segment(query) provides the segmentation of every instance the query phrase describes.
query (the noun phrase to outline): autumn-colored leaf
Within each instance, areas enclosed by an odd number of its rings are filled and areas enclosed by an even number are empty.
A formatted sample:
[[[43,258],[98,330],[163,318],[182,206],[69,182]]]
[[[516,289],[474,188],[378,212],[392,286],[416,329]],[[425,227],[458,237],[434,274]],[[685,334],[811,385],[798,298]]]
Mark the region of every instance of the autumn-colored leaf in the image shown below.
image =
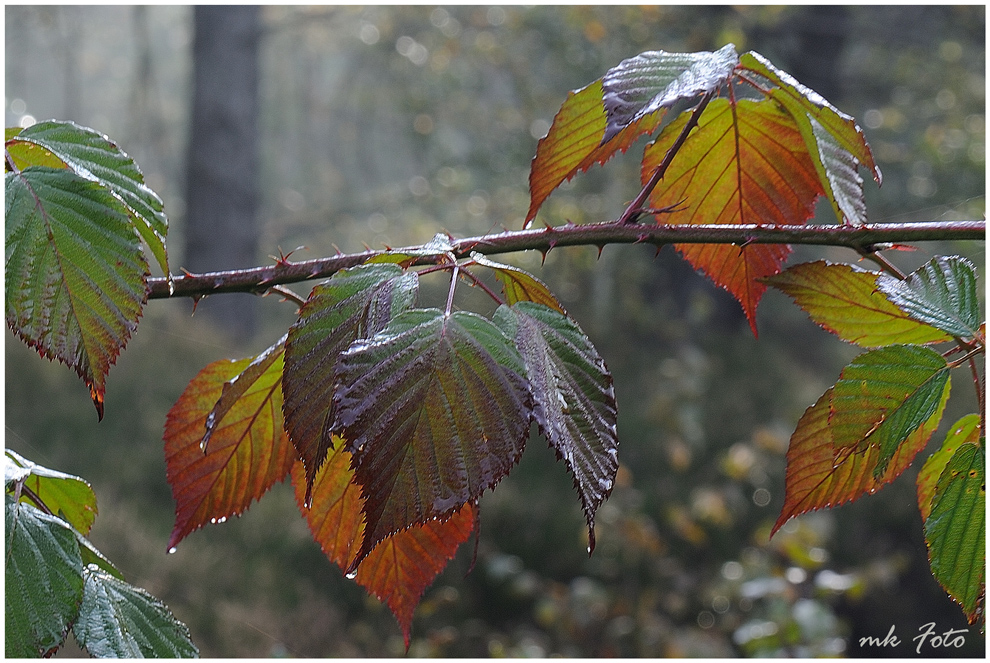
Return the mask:
[[[643,117],[626,127],[606,143],[602,143],[607,124],[603,95],[602,79],[584,88],[570,92],[554,119],[548,134],[539,141],[529,177],[531,200],[524,227],[528,227],[546,198],[563,182],[570,179],[579,172],[585,171],[596,163],[603,164],[617,152],[627,150],[636,139],[645,133],[652,133],[662,121],[665,108]]]
[[[392,315],[412,305],[419,287],[415,272],[405,274],[397,264],[364,265],[340,271],[325,283],[316,287],[300,311],[298,320],[289,330],[285,353],[285,371],[283,383],[285,421],[290,438],[305,466],[311,482],[331,445],[329,426],[332,422],[332,396],[335,385],[334,370],[340,354],[357,338],[372,335],[385,326]]]
[[[545,284],[534,276],[519,268],[493,261],[479,253],[472,253],[471,257],[474,262],[493,270],[496,276],[502,284],[507,304],[511,305],[521,301],[536,302],[564,314],[564,310],[560,303]]]
[[[982,434],[980,427],[980,417],[976,414],[971,414],[963,417],[952,426],[938,451],[929,457],[919,472],[916,480],[919,510],[923,521],[927,520],[931,511],[932,501],[939,478],[952,456],[961,445],[968,442],[977,443]]]
[[[714,89],[727,80],[738,59],[734,45],[728,44],[717,52],[669,53],[662,51],[647,52],[626,60],[608,71],[603,78],[581,89],[570,93],[555,117],[548,133],[538,144],[530,175],[531,204],[524,225],[528,226],[549,194],[564,181],[598,163],[603,164],[617,152],[626,151],[638,137],[655,132],[669,108],[677,102]]]
[[[929,516],[925,521],[925,537],[929,550],[929,558],[933,575],[951,597],[959,603],[971,624],[977,621],[985,600],[986,491],[985,486],[985,452],[982,444],[964,442],[953,454],[938,479]]]
[[[176,520],[168,545],[171,550],[189,533],[209,523],[221,522],[246,510],[252,501],[260,498],[269,488],[288,474],[295,456],[283,426],[281,382],[284,358],[280,355],[263,373],[255,378],[214,429],[206,453],[201,448],[208,417],[222,396],[226,385],[252,367],[252,358],[235,361],[222,360],[211,363],[197,374],[168,413],[164,435],[167,478],[176,502]]]
[[[843,113],[814,91],[801,84],[787,73],[777,68],[768,60],[758,53],[751,51],[741,55],[739,62],[740,69],[754,72],[770,81],[820,125],[827,132],[831,135],[841,149],[847,152],[869,171],[879,185],[882,181],[882,175],[873,158],[872,152],[861,129],[853,118]]]
[[[573,320],[561,313],[540,304],[523,301],[510,306],[500,306],[494,318],[514,339],[524,361],[534,400],[534,416],[541,430],[574,477],[575,486],[581,498],[589,529],[589,553],[595,548],[594,524],[596,511],[612,491],[618,466],[617,454],[616,405],[611,376],[604,362],[588,338]]]
[[[981,322],[975,268],[969,261],[958,256],[937,256],[902,280],[886,275],[881,276],[877,281],[878,288],[895,304],[912,318],[937,328],[948,334],[969,339],[977,337]]]
[[[911,345],[892,345],[863,353],[844,368],[833,389],[829,419],[835,448],[851,447],[861,450],[868,446],[879,448],[879,454],[874,472],[877,477],[883,474],[889,461],[901,443],[915,430],[934,417],[937,421],[942,411],[941,405],[950,390],[949,370],[945,358],[928,347]]]
[[[777,288],[794,298],[796,304],[806,311],[817,324],[846,341],[869,348],[895,344],[923,344],[952,340],[947,334],[913,319],[895,305],[877,289],[877,272],[867,271],[853,265],[816,261],[795,265],[776,275],[766,278],[764,282]]]
[[[829,418],[833,389],[829,388],[801,417],[791,438],[787,454],[787,466],[785,478],[785,503],[772,531],[772,535],[791,518],[814,510],[836,506],[855,500],[864,495],[874,493],[903,473],[926,444],[936,428],[949,393],[944,392],[938,406],[938,416],[931,417],[912,433],[895,451],[882,475],[878,478],[875,472],[880,454],[878,446],[870,446],[863,450],[852,447],[835,448]]]
[[[665,216],[665,222],[672,224],[802,224],[813,215],[815,201],[823,192],[803,139],[791,116],[772,101],[714,99],[708,106],[651,196],[652,207],[674,209]],[[675,247],[695,268],[700,269],[739,301],[756,334],[756,307],[766,287],[761,280],[778,272],[790,249],[787,245],[749,244],[741,247],[715,244],[680,244]],[[657,139],[646,148],[641,173],[642,181],[646,183],[682,131],[691,114],[686,112],[665,128]]]
[[[147,264],[141,251],[139,240],[119,200],[102,187],[67,170],[37,166],[5,175],[5,297],[7,325],[26,343],[48,359],[56,359],[75,370],[89,388],[98,416],[102,418],[106,375],[137,326],[146,298]]]
[[[387,604],[400,624],[408,648],[413,614],[425,589],[453,556],[460,544],[466,541],[474,527],[477,508],[468,503],[445,521],[434,520],[407,529],[388,537],[372,550],[353,573],[355,580],[377,598]],[[313,484],[310,507],[305,506],[307,485],[304,468],[301,463],[294,464],[292,474],[297,502],[316,540],[326,555],[343,570],[350,568],[360,549],[364,528],[360,487],[353,481],[354,473],[350,466],[351,457],[338,440],[335,448],[318,471]]]
[[[488,320],[474,313],[458,312],[448,315],[436,309],[414,309],[397,315],[386,329],[370,339],[356,341],[342,356],[338,365],[333,432],[342,435],[354,457],[357,483],[361,484],[367,528],[358,561],[362,560],[372,548],[389,535],[428,520],[447,518],[464,504],[477,500],[485,489],[493,488],[519,459],[528,434],[531,417],[531,399],[524,377],[526,371],[518,352],[507,336]]]

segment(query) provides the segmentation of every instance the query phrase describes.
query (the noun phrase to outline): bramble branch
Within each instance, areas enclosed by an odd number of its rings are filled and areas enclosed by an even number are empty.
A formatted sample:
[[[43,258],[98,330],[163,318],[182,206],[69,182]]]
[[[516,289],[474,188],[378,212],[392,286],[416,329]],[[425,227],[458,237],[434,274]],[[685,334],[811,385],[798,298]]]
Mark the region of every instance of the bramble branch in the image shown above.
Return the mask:
[[[945,221],[865,224],[861,226],[833,225],[675,225],[631,224],[612,221],[596,224],[563,226],[510,231],[484,236],[449,240],[456,258],[465,258],[473,251],[488,255],[534,250],[545,253],[556,247],[641,243],[658,246],[681,243],[738,244],[798,244],[846,247],[865,255],[893,244],[930,241],[984,240],[986,233],[985,221],[976,221]],[[149,300],[176,297],[196,297],[233,292],[264,293],[274,286],[328,277],[342,269],[358,265],[387,250],[369,250],[361,252],[296,262],[281,260],[270,266],[196,274],[188,273],[173,277],[173,288],[170,292],[166,278],[149,278]],[[420,256],[415,264],[432,264],[448,258],[449,253]],[[423,245],[393,250],[402,253],[418,254],[425,250]]]

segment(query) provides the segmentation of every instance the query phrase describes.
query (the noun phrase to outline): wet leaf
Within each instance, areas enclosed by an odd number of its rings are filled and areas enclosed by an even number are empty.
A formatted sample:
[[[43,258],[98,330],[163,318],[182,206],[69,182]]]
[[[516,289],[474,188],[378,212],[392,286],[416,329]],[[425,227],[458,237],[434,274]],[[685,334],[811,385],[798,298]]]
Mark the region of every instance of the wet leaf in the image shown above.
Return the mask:
[[[235,361],[222,360],[209,364],[192,380],[168,413],[164,435],[167,479],[176,503],[176,520],[168,545],[171,550],[189,533],[209,523],[221,522],[246,510],[252,501],[258,499],[273,485],[287,476],[295,457],[293,448],[283,428],[281,382],[283,362],[280,354],[240,397],[214,429],[206,453],[201,446],[208,416],[221,398],[225,385],[251,368],[252,358]]]
[[[78,613],[83,593],[82,564],[75,533],[67,523],[28,504],[17,503],[9,493],[6,497],[5,558],[5,654],[8,658],[40,657],[54,652],[64,641],[70,626]]]
[[[874,472],[876,477],[882,476],[889,461],[900,444],[915,430],[934,417],[937,421],[943,411],[940,405],[947,396],[950,386],[948,365],[941,355],[928,347],[908,345],[894,345],[869,351],[859,356],[844,369],[833,389],[829,419],[835,448],[852,447],[861,451],[867,447],[877,447],[880,453]]]
[[[665,224],[804,224],[813,214],[816,200],[823,192],[803,139],[791,116],[772,101],[714,99],[707,107],[651,197],[652,207],[677,209],[665,215]],[[765,288],[761,279],[777,273],[791,249],[787,245],[749,244],[742,246],[707,244],[680,244],[675,247],[696,268],[701,270],[718,285],[729,291],[740,303],[755,334],[756,329],[755,310]],[[640,176],[645,184],[688,122],[690,113],[686,112],[664,129],[656,141],[647,146]]]
[[[126,208],[135,228],[151,250],[164,274],[169,275],[169,271],[165,241],[168,225],[162,202],[158,195],[145,184],[143,174],[130,157],[105,136],[91,129],[68,122],[50,120],[37,123],[17,134],[11,147],[19,143],[29,143],[45,148],[78,175],[106,187]],[[42,159],[39,164],[46,165]]]
[[[357,339],[373,335],[382,329],[394,315],[415,303],[419,282],[415,273],[406,273],[396,264],[372,264],[339,271],[325,283],[316,287],[300,311],[298,321],[290,328],[286,344],[283,388],[285,396],[284,411],[288,433],[300,457],[305,464],[310,483],[331,446],[330,427],[332,420],[332,395],[336,384],[334,374],[339,355]]]
[[[772,530],[773,534],[791,518],[818,509],[838,506],[875,492],[902,474],[911,464],[916,455],[924,448],[937,426],[949,392],[944,392],[938,406],[938,415],[930,418],[908,436],[906,440],[896,449],[883,474],[878,477],[875,472],[880,456],[880,449],[874,445],[863,449],[835,446],[829,421],[830,406],[834,391],[830,387],[813,406],[809,407],[799,421],[789,443],[785,481],[785,504]]]
[[[933,575],[951,597],[959,603],[971,624],[978,620],[985,597],[985,511],[986,501],[985,478],[985,454],[982,444],[964,442],[954,453],[939,477],[932,501],[931,511],[925,522],[925,536]]]
[[[612,491],[618,466],[617,456],[616,405],[611,375],[591,341],[571,318],[540,304],[520,302],[511,307],[501,306],[494,320],[513,337],[525,364],[534,400],[534,416],[541,430],[574,477],[575,486],[581,498],[589,529],[589,552],[595,547],[594,523],[596,511]]]
[[[776,275],[766,278],[764,282],[777,288],[794,298],[796,304],[806,311],[817,324],[846,341],[869,348],[895,344],[924,344],[952,340],[947,334],[911,318],[877,290],[877,272],[867,271],[853,265],[829,263],[825,260],[795,265]]]
[[[73,633],[77,641],[91,656],[99,658],[183,658],[198,657],[198,650],[191,641],[188,628],[176,619],[163,603],[146,592],[106,573],[94,565],[83,569],[85,584],[78,618],[73,627]]]
[[[17,174],[7,173],[5,182],[6,322],[23,341],[49,359],[56,359],[74,369],[88,386],[98,414],[102,419],[106,375],[137,326],[145,302],[148,268],[137,237],[119,201],[103,188],[66,170],[34,167]]]
[[[5,451],[5,462],[26,471],[18,480],[44,503],[49,511],[62,518],[83,535],[89,532],[97,514],[97,503],[96,496],[89,483],[78,477],[46,468],[29,461],[10,449]],[[21,493],[21,501],[33,502],[32,498],[25,493]]]
[[[477,500],[485,489],[493,488],[518,460],[530,428],[531,404],[523,363],[514,345],[490,321],[473,313],[457,312],[447,316],[437,309],[414,309],[396,316],[385,330],[369,339],[356,341],[343,355],[337,369],[338,387],[334,397],[336,415],[333,430],[347,441],[347,449],[353,453],[357,484],[361,484],[367,528],[358,561],[384,538],[413,525],[447,517],[464,504]]]
[[[895,304],[912,318],[941,330],[948,334],[968,339],[977,338],[981,322],[975,268],[969,261],[958,256],[937,256],[901,281],[888,275],[883,275],[877,279],[878,288]]]
[[[473,529],[476,507],[466,505],[445,521],[432,520],[397,533],[383,540],[358,566],[354,576],[357,583],[365,587],[369,593],[387,604],[398,620],[408,648],[413,614],[422,594],[453,556],[460,544],[466,541]],[[338,440],[335,448],[318,471],[312,489],[312,499],[309,507],[305,507],[306,485],[305,472],[300,462],[295,465],[292,473],[297,503],[305,516],[314,538],[327,556],[343,570],[350,568],[360,550],[364,529],[360,488],[353,480],[354,473],[350,466],[351,457]]]

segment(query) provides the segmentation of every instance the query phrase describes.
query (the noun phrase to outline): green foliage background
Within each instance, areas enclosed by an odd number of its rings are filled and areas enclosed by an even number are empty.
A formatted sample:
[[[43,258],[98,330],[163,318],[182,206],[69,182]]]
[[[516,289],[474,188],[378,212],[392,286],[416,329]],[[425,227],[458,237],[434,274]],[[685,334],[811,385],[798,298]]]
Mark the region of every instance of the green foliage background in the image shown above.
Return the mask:
[[[857,352],[818,329],[779,293],[768,294],[760,314],[760,339],[754,340],[736,304],[665,250],[655,259],[647,247],[559,250],[512,258],[547,282],[592,339],[614,374],[619,411],[620,485],[598,514],[598,549],[587,558],[583,517],[568,475],[549,449],[533,448],[496,492],[483,498],[481,536],[473,571],[470,541],[426,595],[413,630],[413,655],[697,655],[855,653],[859,636],[884,634],[895,623],[902,638],[930,620],[946,630],[967,625],[930,575],[914,495],[915,468],[880,494],[834,511],[806,515],[766,540],[783,498],[784,451],[795,422]],[[883,188],[865,185],[871,220],[980,218],[985,211],[985,8],[973,7],[849,7],[845,23],[821,20],[805,8],[386,8],[265,8],[262,48],[262,206],[265,253],[306,245],[298,257],[425,241],[441,228],[460,235],[519,226],[528,204],[526,177],[536,143],[568,91],[592,81],[621,59],[644,50],[707,51],[727,42],[758,51],[861,121],[885,175]],[[165,414],[193,374],[213,359],[256,354],[293,321],[293,308],[270,297],[261,302],[259,334],[240,349],[190,311],[189,301],[154,302],[108,379],[106,419],[98,425],[87,394],[70,371],[42,361],[9,334],[6,351],[6,444],[34,461],[91,480],[102,512],[90,537],[132,582],[163,600],[190,628],[203,656],[400,655],[402,638],[390,612],[340,575],[313,543],[286,484],[278,486],[242,518],[193,534],[170,556],[164,550],[174,515],[160,441]],[[111,135],[140,165],[169,212],[171,265],[182,266],[182,177],[191,39],[189,8],[7,7],[6,11],[6,126],[17,126],[25,115],[71,119]],[[638,189],[635,153],[578,177],[551,197],[544,209],[549,221],[590,222],[614,217]],[[814,27],[845,46],[820,85],[802,75],[800,33]],[[927,244],[898,263],[906,272],[947,248]],[[958,386],[943,428],[976,406]],[[847,252],[800,248],[794,258],[853,259]],[[983,245],[951,247],[983,265]],[[973,633],[961,655],[983,652],[983,640]]]

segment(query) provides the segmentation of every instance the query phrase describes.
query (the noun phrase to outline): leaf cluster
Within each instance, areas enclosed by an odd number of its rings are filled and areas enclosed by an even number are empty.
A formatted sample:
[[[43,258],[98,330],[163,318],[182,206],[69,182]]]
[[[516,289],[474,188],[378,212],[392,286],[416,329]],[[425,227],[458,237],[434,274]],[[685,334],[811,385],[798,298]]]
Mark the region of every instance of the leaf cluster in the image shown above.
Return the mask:
[[[5,605],[5,656],[16,658],[50,656],[62,646],[70,630],[81,647],[96,657],[193,657],[199,655],[184,624],[178,621],[161,601],[125,581],[114,565],[86,538],[97,514],[96,495],[83,479],[36,465],[8,449],[5,455]]]
[[[255,357],[209,364],[192,380],[168,414],[164,434],[167,475],[177,506],[169,550],[197,528],[240,514],[277,482],[291,476],[301,513],[329,559],[393,610],[409,643],[413,612],[422,593],[479,525],[479,499],[517,464],[534,423],[570,472],[586,517],[590,553],[595,547],[595,514],[614,487],[618,465],[617,410],[610,371],[588,337],[541,280],[518,268],[454,247],[453,238],[441,234],[422,246],[362,254],[300,298],[280,286],[278,270],[294,267],[284,256],[254,290],[280,292],[300,304],[296,321],[284,336]],[[753,233],[806,224],[820,196],[828,200],[840,224],[819,230],[836,234],[866,225],[861,166],[879,183],[882,177],[860,127],[849,117],[755,52],[739,55],[731,44],[714,53],[647,52],[624,61],[566,99],[532,160],[528,225],[558,185],[632,145],[640,136],[657,134],[643,151],[640,193],[617,219],[596,225],[648,236],[643,216],[673,227],[729,226]],[[782,269],[789,245],[748,239],[736,244],[703,240],[675,245],[684,257],[737,299],[756,333],[755,311],[768,284],[785,292],[823,328],[866,349],[799,421],[788,450],[785,505],[774,529],[806,511],[837,505],[876,491],[904,471],[938,427],[950,389],[950,369],[968,366],[981,399],[976,358],[986,352],[973,266],[961,257],[939,257],[905,277],[872,246],[860,247],[884,272],[819,261]],[[8,327],[42,355],[68,364],[82,377],[102,418],[105,376],[138,322],[150,288],[142,241],[167,275],[165,212],[131,160],[107,138],[76,125],[52,121],[6,133],[6,306]],[[933,573],[973,623],[981,617],[985,591],[983,417],[960,420],[918,477],[918,492]],[[448,275],[447,301],[435,306],[420,304],[420,280],[434,274]],[[594,242],[571,224],[536,232],[545,254],[569,235],[573,244]],[[493,311],[460,310],[455,293],[463,283],[482,289],[494,303]],[[64,542],[50,545],[50,557],[71,558]],[[12,513],[29,513],[8,499],[8,531]]]

